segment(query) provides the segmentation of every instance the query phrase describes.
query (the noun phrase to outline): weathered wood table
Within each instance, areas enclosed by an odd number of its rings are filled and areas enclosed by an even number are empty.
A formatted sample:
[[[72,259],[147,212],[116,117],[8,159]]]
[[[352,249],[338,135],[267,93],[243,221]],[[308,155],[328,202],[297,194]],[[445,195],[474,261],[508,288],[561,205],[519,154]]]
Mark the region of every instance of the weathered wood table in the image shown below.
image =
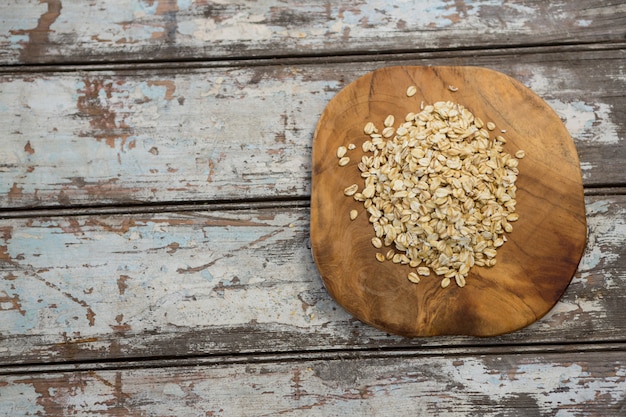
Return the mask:
[[[552,2],[524,0],[319,2],[269,0],[256,2],[193,0],[3,0],[0,19],[0,415],[106,415],[187,416],[342,415],[625,416],[626,407],[626,2],[600,0]],[[322,109],[341,88],[370,70],[393,65],[472,65],[491,68],[518,79],[543,98],[558,113],[573,138],[580,157],[586,196],[588,239],[585,254],[566,293],[548,315],[521,331],[491,338],[445,337],[407,339],[383,333],[355,320],[329,297],[313,262],[308,239],[312,136]]]

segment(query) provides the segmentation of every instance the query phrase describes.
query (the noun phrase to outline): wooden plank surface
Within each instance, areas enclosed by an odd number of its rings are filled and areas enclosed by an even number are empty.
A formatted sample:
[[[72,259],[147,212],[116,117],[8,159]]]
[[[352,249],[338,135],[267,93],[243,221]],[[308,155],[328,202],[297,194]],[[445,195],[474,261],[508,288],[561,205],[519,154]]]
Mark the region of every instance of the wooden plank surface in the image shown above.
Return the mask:
[[[550,44],[623,40],[623,28],[626,24],[626,5],[623,1],[611,2],[600,0],[553,2],[485,0],[471,1],[423,0],[412,2],[382,0],[363,2],[339,1],[333,2],[285,1],[275,0],[261,2],[189,0],[102,0],[86,2],[81,0],[5,0],[0,26],[0,64],[118,61],[168,60],[242,57],[345,54],[369,51],[407,51],[503,45]]]
[[[586,186],[624,184],[623,168],[626,163],[626,101],[620,93],[626,89],[626,49],[577,52],[539,51],[535,53],[469,54],[455,57],[433,56],[421,59],[408,56],[397,61],[313,63],[275,66],[133,69],[32,73],[6,72],[0,75],[0,124],[10,127],[3,135],[3,145],[0,149],[0,208],[75,206],[254,199],[307,197],[310,193],[311,143],[314,128],[322,111],[332,96],[348,83],[369,71],[389,65],[480,65],[503,72],[521,81],[545,100],[563,120],[577,147]]]
[[[353,319],[329,297],[316,270],[308,244],[309,210],[301,206],[244,210],[9,219],[0,222],[1,237],[0,330],[2,337],[0,364],[36,363],[140,357],[257,352],[280,352],[420,346],[440,346],[593,342],[625,342],[626,319],[621,312],[626,301],[626,196],[587,197],[588,245],[577,273],[564,296],[545,318],[521,331],[494,338],[451,337],[410,339],[389,336]]]
[[[620,416],[626,412],[626,366],[623,352],[583,352],[569,354],[566,360],[561,354],[545,353],[524,354],[436,356],[361,358],[242,364],[219,364],[202,366],[61,372],[4,376],[0,382],[0,415],[19,415],[194,416],[347,416],[406,416],[413,415],[466,416]]]
[[[351,415],[620,416],[626,414],[626,145],[626,41],[626,1],[449,0],[316,2],[272,0],[257,2],[210,0],[4,0],[0,14],[0,239],[0,416],[43,415],[194,415]],[[538,322],[518,332],[492,338],[452,337],[406,339],[382,333],[352,318],[329,297],[313,264],[308,237],[312,134],[322,109],[341,88],[368,71],[391,65],[477,65],[497,70],[518,79],[538,94],[559,114],[572,136],[581,161],[589,232],[586,250],[573,281],[553,310]]]

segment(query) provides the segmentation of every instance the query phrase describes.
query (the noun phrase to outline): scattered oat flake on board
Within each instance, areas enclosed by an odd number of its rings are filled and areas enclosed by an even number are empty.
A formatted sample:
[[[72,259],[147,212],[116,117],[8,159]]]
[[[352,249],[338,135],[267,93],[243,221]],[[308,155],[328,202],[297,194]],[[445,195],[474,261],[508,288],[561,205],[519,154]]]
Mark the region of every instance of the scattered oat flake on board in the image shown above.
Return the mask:
[[[353,184],[350,186],[345,188],[344,191],[344,195],[348,196],[352,196],[356,193],[358,189],[358,185],[357,184]]]
[[[407,277],[410,282],[416,283],[416,284],[420,282],[420,277],[414,272],[410,272]]]

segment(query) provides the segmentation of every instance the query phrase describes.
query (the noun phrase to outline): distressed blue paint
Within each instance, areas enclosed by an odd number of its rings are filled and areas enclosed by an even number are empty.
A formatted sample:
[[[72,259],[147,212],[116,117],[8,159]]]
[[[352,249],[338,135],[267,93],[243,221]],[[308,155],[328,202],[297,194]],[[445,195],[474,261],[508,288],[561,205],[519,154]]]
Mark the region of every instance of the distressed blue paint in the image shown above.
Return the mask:
[[[208,268],[206,269],[205,269],[200,272],[200,276],[208,282],[212,282],[214,279],[213,275],[210,272]]]
[[[25,267],[18,269],[18,277],[15,281],[18,294],[26,314],[11,321],[2,321],[6,331],[12,334],[27,334],[34,331],[38,333],[52,327],[68,333],[79,327],[84,327],[87,320],[86,315],[88,306],[107,300],[105,295],[117,290],[115,282],[109,282],[98,275],[98,268],[94,268],[93,274],[82,266],[85,264],[96,265],[107,260],[99,260],[90,244],[83,242],[93,242],[89,235],[76,235],[62,231],[60,227],[69,225],[54,221],[44,221],[33,227],[23,228],[9,241],[7,250],[12,258],[25,258],[17,262]],[[68,294],[76,299],[71,299]]]
[[[2,11],[0,17],[0,39],[4,39],[8,45],[2,45],[3,48],[7,46],[12,50],[21,50],[25,42],[28,42],[29,38],[28,33],[19,33],[22,31],[27,31],[36,28],[40,17],[47,9],[47,5],[39,1],[26,1],[22,0],[13,2],[4,0],[1,7]]]
[[[497,376],[494,375],[487,378],[487,383],[495,386],[498,387],[502,385],[502,381],[501,377]]]
[[[190,298],[206,283],[220,282],[223,287],[234,285],[233,279],[236,275],[242,286],[256,275],[256,271],[236,268],[237,261],[225,259],[230,266],[209,266],[196,272],[192,270],[217,260],[227,254],[237,254],[263,246],[272,247],[282,231],[274,226],[263,224],[253,225],[233,219],[231,225],[212,226],[201,221],[191,225],[177,226],[175,218],[167,222],[137,219],[136,224],[123,233],[116,233],[123,219],[101,219],[102,226],[90,224],[87,218],[77,218],[70,222],[63,219],[35,221],[29,226],[22,225],[7,243],[7,252],[18,264],[18,277],[12,281],[0,281],[0,289],[19,296],[25,315],[13,310],[2,313],[2,334],[39,334],[53,328],[55,333],[79,334],[83,337],[107,330],[109,325],[115,325],[114,317],[120,313],[132,319],[135,304],[131,301],[136,297],[155,297],[154,291],[176,292]],[[127,292],[120,293],[118,281],[120,275],[129,275]],[[95,313],[94,325],[88,323],[88,308]],[[144,254],[144,260],[137,261],[137,253]],[[213,269],[221,271],[219,276],[214,276]],[[152,270],[162,271],[156,277]],[[268,240],[252,244],[262,238]],[[169,246],[175,242],[179,247]]]
[[[574,113],[570,117],[577,118],[581,112],[582,114],[587,113],[585,122],[582,131],[587,132],[592,132],[597,121],[596,109],[592,106],[584,102],[580,101],[575,101],[570,104],[572,108],[579,112],[579,114]]]
[[[610,204],[608,201],[604,200],[599,200],[586,204],[586,210],[589,216],[590,215],[594,215],[600,213],[605,213],[608,211]]]
[[[79,94],[80,91],[84,91],[86,87],[86,85],[83,79],[78,79],[73,82],[75,94],[74,92],[73,96],[73,101],[74,103],[78,101],[79,97],[84,94]]]
[[[171,100],[167,100],[166,97],[167,87],[162,85],[158,85],[150,82],[141,81],[138,85],[142,93],[150,100],[156,102],[160,105],[166,108],[168,107]]]
[[[15,124],[12,113],[21,112],[20,122],[36,153],[30,156],[24,154],[25,141],[17,136],[1,153],[11,152],[18,157],[3,158],[4,162],[15,159],[23,172],[13,171],[4,177],[20,179],[5,182],[4,196],[16,181],[23,190],[23,200],[33,199],[36,193],[45,203],[56,200],[61,188],[72,204],[83,201],[107,203],[125,195],[140,200],[181,199],[186,195],[215,197],[237,195],[248,196],[293,192],[293,176],[285,176],[285,172],[307,174],[310,160],[306,145],[323,105],[342,84],[335,80],[306,81],[303,75],[286,67],[287,82],[264,77],[254,88],[242,88],[256,74],[252,70],[238,70],[201,72],[198,76],[177,75],[150,79],[120,76],[106,72],[63,76],[32,82],[18,81],[2,84],[5,100],[0,100],[8,108],[0,117],[5,124]],[[76,107],[87,86],[96,81],[112,86],[110,98],[104,91],[94,91],[96,104],[108,118],[106,125],[95,115]],[[205,93],[212,87],[206,83],[206,79],[222,79],[219,97]],[[264,109],[275,106],[280,102],[287,106],[286,114],[268,114]],[[41,90],[53,91],[61,97],[43,101],[39,100]],[[23,102],[38,110],[30,113],[9,104]],[[296,146],[286,147],[275,139],[281,134]],[[287,117],[288,128],[283,130],[282,117]],[[296,131],[299,126],[310,126],[309,131]],[[312,95],[314,100],[302,100],[303,95]],[[230,124],[232,117],[245,122]],[[298,182],[300,188],[307,187],[308,182]],[[26,173],[29,163],[36,169]]]
[[[177,5],[179,10],[189,9],[191,8],[193,4],[193,0],[177,0]]]
[[[156,13],[159,1],[155,1],[149,3],[144,0],[134,0],[130,2],[130,7],[133,13],[139,13],[143,12],[149,15],[155,15]]]
[[[590,271],[598,266],[605,256],[600,248],[595,246],[589,249],[585,252],[580,262],[578,269],[581,271]]]
[[[570,104],[577,110],[583,112],[594,112],[594,107],[584,102],[580,101],[575,101]]]
[[[23,48],[23,44],[29,41],[29,36],[26,34],[21,35],[19,34],[16,35],[10,35],[8,38],[9,44],[9,48],[14,50],[21,49]]]
[[[6,113],[10,108],[5,102],[1,101],[2,99],[2,97],[6,97],[6,93],[2,87],[2,84],[0,84],[0,113]]]
[[[391,32],[398,29],[397,25],[401,20],[406,26],[406,30],[417,28],[446,28],[456,24],[452,16],[458,13],[460,18],[476,17],[479,12],[479,6],[489,5],[494,2],[487,1],[475,6],[473,1],[463,1],[465,7],[463,11],[455,9],[455,5],[451,2],[443,0],[432,1],[428,0],[414,1],[403,1],[380,0],[367,3],[367,7],[361,7],[357,13],[343,11],[343,23],[353,27],[357,30],[365,17],[368,24],[373,24],[386,31]]]
[[[5,416],[42,416],[48,414],[41,404],[36,400],[41,396],[36,392],[34,384],[29,384],[21,383],[17,380],[6,384],[0,384],[0,415]]]

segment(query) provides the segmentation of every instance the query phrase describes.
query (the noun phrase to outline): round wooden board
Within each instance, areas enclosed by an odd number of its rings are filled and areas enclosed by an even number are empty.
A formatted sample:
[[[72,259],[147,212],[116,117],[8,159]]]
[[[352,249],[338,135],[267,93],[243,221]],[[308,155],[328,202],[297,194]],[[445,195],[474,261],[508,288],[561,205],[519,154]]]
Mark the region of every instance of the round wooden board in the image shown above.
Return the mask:
[[[311,241],[314,258],[327,290],[336,301],[355,317],[384,331],[410,337],[442,335],[492,336],[513,331],[529,325],[547,313],[563,294],[577,268],[586,243],[586,223],[581,172],[575,146],[561,120],[545,102],[516,80],[495,71],[474,67],[389,67],[372,72],[354,81],[332,99],[321,116],[314,136],[311,212]],[[520,217],[504,246],[498,249],[497,263],[493,268],[472,267],[464,289],[453,284],[442,290],[439,278],[432,273],[416,285],[408,281],[409,266],[377,261],[371,239],[374,233],[363,204],[343,195],[344,188],[356,182],[362,190],[363,181],[356,165],[363,155],[361,144],[369,138],[362,131],[368,120],[379,126],[389,113],[399,121],[410,111],[419,112],[421,101],[427,104],[448,100],[463,105],[485,122],[492,121],[498,126],[494,132],[506,137],[505,151],[511,154],[522,148],[527,156],[520,161],[517,185],[517,211]],[[345,167],[338,166],[337,147],[354,143],[358,148],[347,152],[351,162]],[[406,88],[411,85],[418,87],[416,96],[406,97]],[[348,216],[351,209],[357,209],[360,215],[352,222]],[[449,86],[459,88],[455,93]]]

